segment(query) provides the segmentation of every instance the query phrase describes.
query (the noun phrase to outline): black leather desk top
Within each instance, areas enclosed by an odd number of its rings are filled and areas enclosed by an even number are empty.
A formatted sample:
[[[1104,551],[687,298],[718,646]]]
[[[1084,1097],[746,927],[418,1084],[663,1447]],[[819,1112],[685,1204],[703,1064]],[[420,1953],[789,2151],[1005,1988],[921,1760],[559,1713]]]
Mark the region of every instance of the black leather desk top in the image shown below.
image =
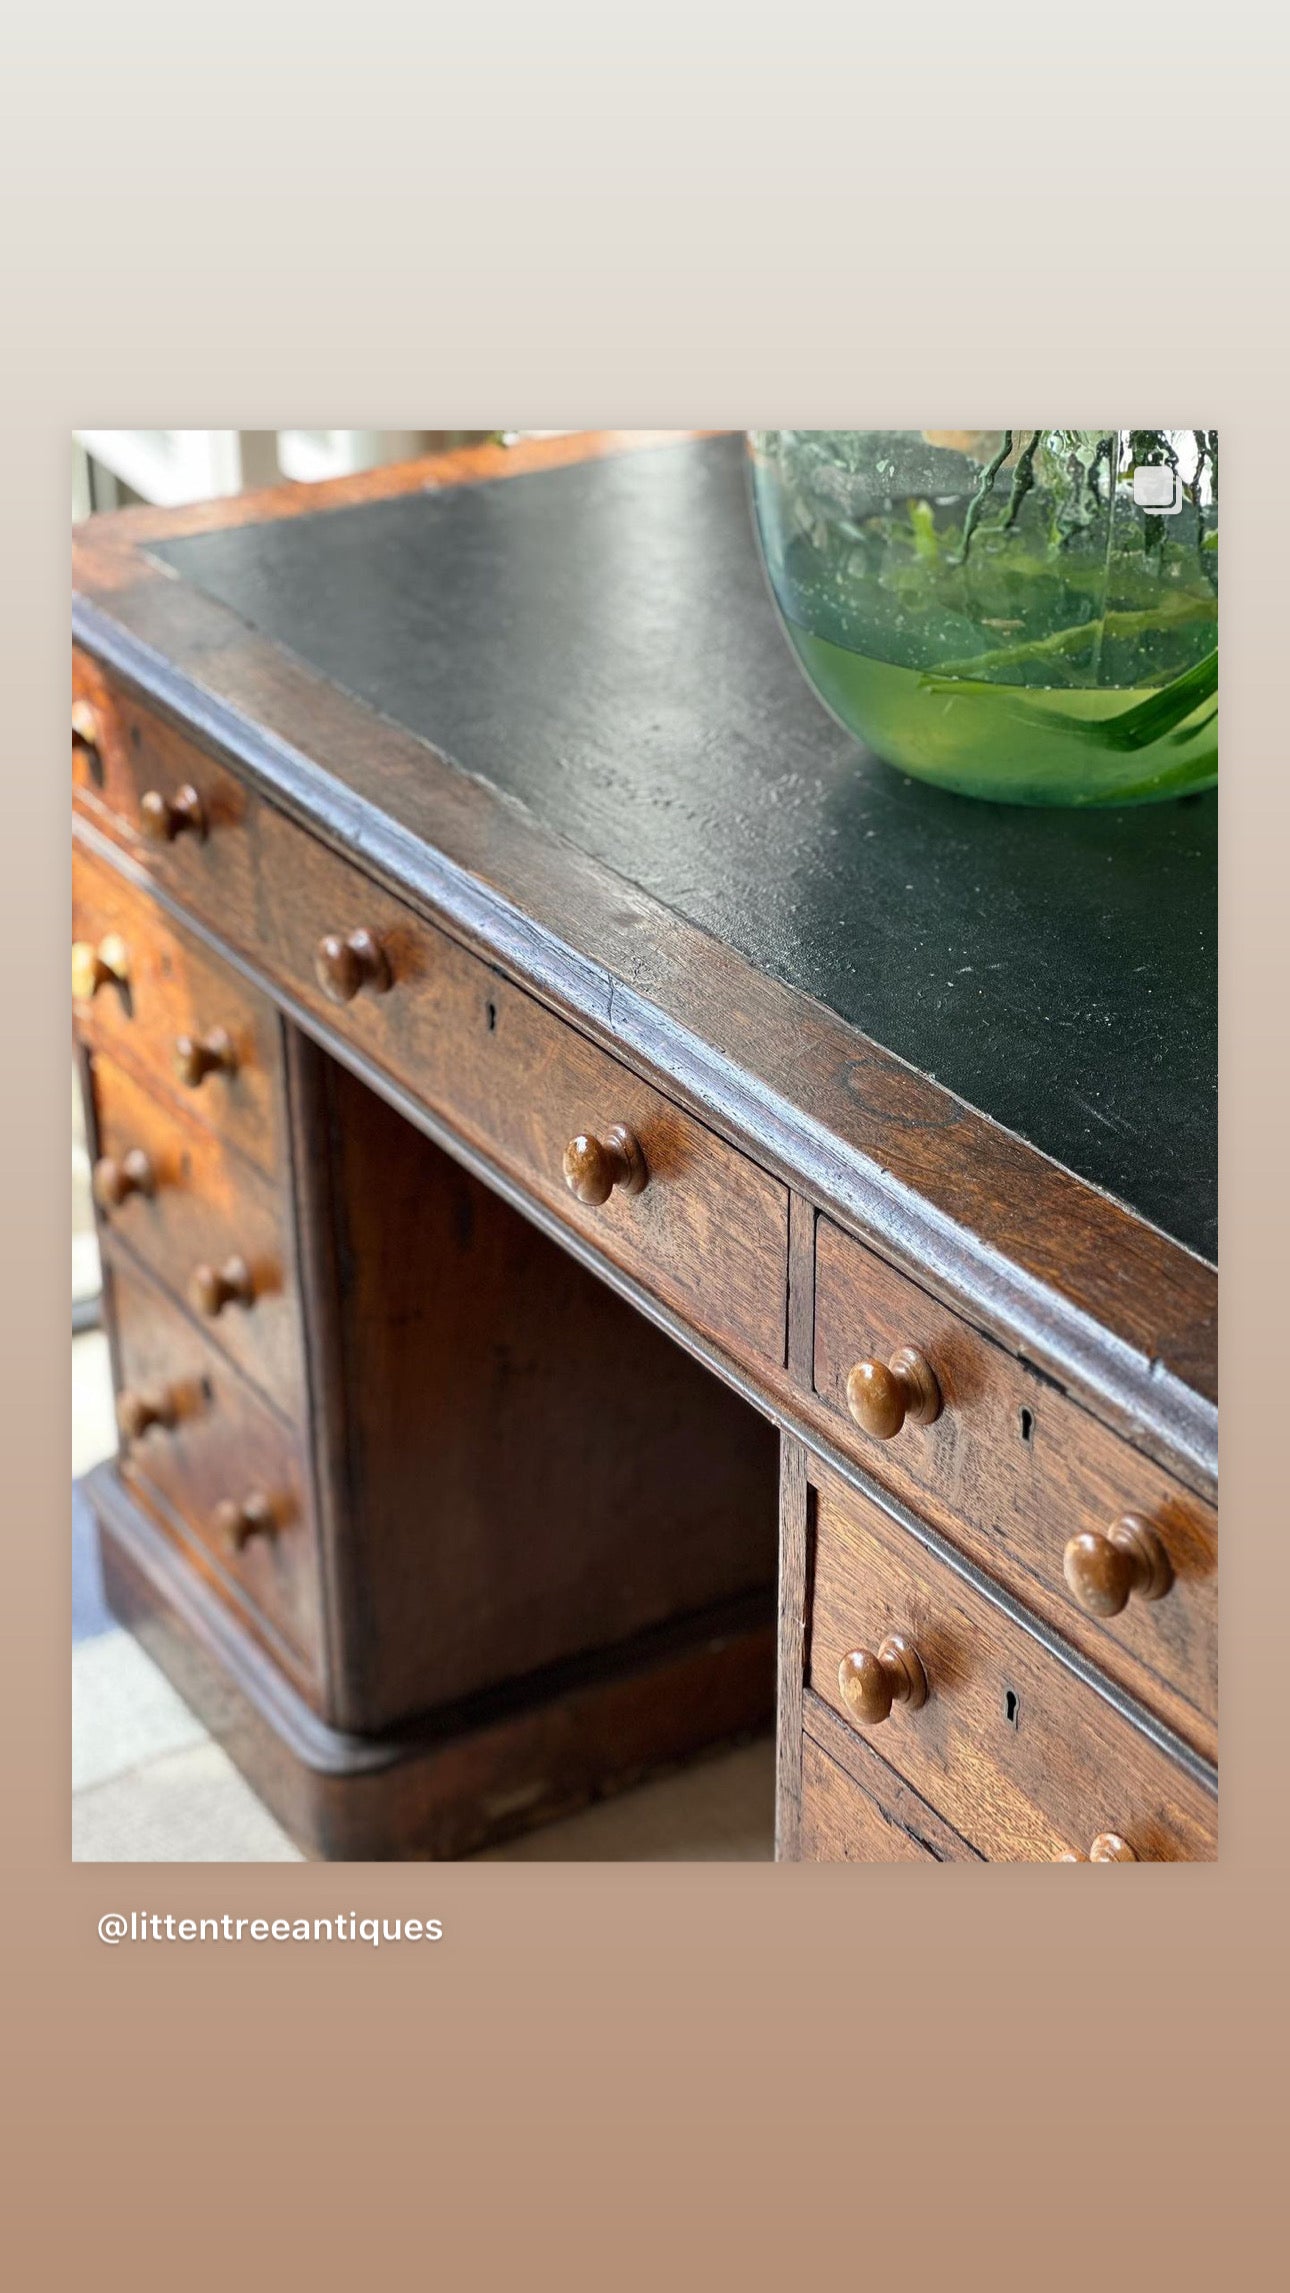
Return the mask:
[[[804,684],[767,598],[753,536],[739,440],[725,438],[158,544],[153,554],[336,684],[523,803],[550,828],[794,987],[1208,1259],[1217,1256],[1216,797],[1111,814],[1023,810],[968,801],[903,779],[843,734]]]

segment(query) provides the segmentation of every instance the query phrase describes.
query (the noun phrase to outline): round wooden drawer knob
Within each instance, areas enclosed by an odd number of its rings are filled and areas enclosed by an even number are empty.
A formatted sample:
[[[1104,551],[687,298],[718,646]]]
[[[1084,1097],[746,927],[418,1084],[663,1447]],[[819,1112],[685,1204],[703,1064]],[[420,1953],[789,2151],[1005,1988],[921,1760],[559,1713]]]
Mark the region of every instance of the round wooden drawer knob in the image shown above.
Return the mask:
[[[106,1212],[120,1208],[131,1195],[138,1194],[151,1198],[156,1190],[156,1174],[151,1159],[144,1149],[132,1148],[119,1158],[107,1156],[100,1158],[95,1164],[92,1176],[92,1186],[94,1197],[101,1211]]]
[[[611,1126],[603,1140],[591,1134],[577,1134],[565,1149],[562,1168],[566,1185],[579,1201],[592,1206],[604,1205],[616,1187],[631,1195],[639,1194],[647,1184],[648,1173],[643,1152],[633,1133],[622,1125]]]
[[[935,1375],[925,1358],[912,1347],[902,1347],[886,1363],[864,1358],[852,1367],[845,1382],[848,1411],[862,1430],[876,1439],[887,1440],[897,1435],[907,1421],[920,1425],[932,1424],[940,1414],[943,1401]]]
[[[194,1269],[190,1282],[190,1296],[197,1310],[209,1318],[215,1319],[227,1305],[235,1303],[249,1308],[254,1302],[255,1293],[252,1275],[244,1259],[239,1255],[232,1255],[219,1268],[203,1261]]]
[[[340,1004],[348,1003],[364,988],[377,994],[387,992],[392,983],[389,963],[378,941],[369,930],[358,928],[345,935],[328,934],[319,941],[314,958],[315,973],[320,987],[331,1000]]]
[[[213,1520],[218,1534],[240,1552],[256,1535],[273,1535],[276,1526],[273,1510],[269,1500],[260,1493],[252,1493],[240,1501],[229,1499],[222,1500],[215,1509]]]
[[[117,934],[108,934],[96,946],[88,942],[75,942],[72,947],[71,981],[73,998],[78,1002],[90,1002],[102,986],[110,982],[122,987],[129,982],[129,954],[124,942]]]
[[[884,1639],[876,1653],[866,1650],[853,1651],[843,1658],[838,1671],[839,1689],[849,1712],[863,1726],[877,1725],[888,1718],[894,1703],[905,1703],[912,1709],[919,1709],[926,1701],[928,1690],[926,1673],[917,1652],[903,1636],[894,1633]]]
[[[1173,1572],[1166,1550],[1154,1529],[1141,1516],[1126,1514],[1116,1521],[1106,1533],[1087,1531],[1074,1536],[1064,1548],[1063,1571],[1067,1585],[1079,1605],[1092,1616],[1107,1617],[1121,1613],[1133,1593],[1150,1602],[1165,1596],[1173,1582]]]
[[[1096,1836],[1087,1857],[1068,1851],[1054,1860],[1065,1863],[1092,1862],[1135,1862],[1139,1859],[1132,1847],[1119,1835],[1108,1833]]]
[[[159,844],[168,844],[184,833],[191,833],[199,839],[205,838],[207,823],[201,796],[191,784],[184,784],[170,798],[156,790],[145,791],[140,800],[141,821],[145,833],[150,840]]]
[[[173,1427],[178,1416],[172,1389],[162,1387],[123,1391],[118,1399],[117,1416],[120,1431],[129,1440],[138,1440],[153,1426]]]
[[[174,1066],[178,1080],[187,1088],[196,1089],[208,1074],[219,1072],[231,1075],[237,1070],[237,1057],[231,1037],[223,1027],[215,1027],[198,1036],[183,1034],[175,1041]]]

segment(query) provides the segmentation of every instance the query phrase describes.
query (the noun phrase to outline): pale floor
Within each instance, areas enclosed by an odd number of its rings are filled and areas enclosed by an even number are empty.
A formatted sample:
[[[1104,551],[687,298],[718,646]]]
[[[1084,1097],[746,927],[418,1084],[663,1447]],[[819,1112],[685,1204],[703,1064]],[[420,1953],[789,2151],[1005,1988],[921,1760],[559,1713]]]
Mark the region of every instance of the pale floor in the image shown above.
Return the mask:
[[[297,1850],[153,1663],[102,1608],[94,1555],[82,1509],[74,1529],[72,1854],[77,1861],[281,1861],[300,1859]],[[773,1854],[773,1745],[763,1739],[710,1758],[488,1852],[492,1860],[766,1860]],[[106,1341],[96,1330],[73,1340],[73,1477],[115,1450],[115,1434]]]

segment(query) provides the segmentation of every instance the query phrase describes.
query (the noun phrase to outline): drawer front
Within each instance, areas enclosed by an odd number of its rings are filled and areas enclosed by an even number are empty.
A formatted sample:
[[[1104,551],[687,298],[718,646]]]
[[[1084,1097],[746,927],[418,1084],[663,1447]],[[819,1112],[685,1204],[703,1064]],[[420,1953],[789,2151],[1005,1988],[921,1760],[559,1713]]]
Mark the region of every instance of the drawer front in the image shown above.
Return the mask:
[[[123,1472],[127,1478],[166,1501],[191,1534],[190,1557],[301,1680],[312,1686],[319,1660],[320,1626],[317,1567],[304,1459],[299,1440],[253,1395],[233,1369],[147,1277],[109,1245],[105,1261],[115,1342]],[[161,1408],[162,1419],[139,1429],[139,1404]],[[235,1521],[223,1508],[242,1511]]]
[[[74,806],[177,891],[188,885],[211,901],[244,864],[246,799],[240,782],[188,737],[106,675],[90,657],[74,647],[72,665],[72,773]]]
[[[240,834],[246,866],[230,873],[218,907],[218,929],[341,1037],[353,1043],[609,1257],[739,1355],[781,1366],[785,1348],[788,1200],[784,1187],[525,993],[409,910],[268,804],[250,800]],[[578,1133],[604,1134],[623,1125],[638,1139],[648,1175],[642,1192],[615,1190],[600,1207],[576,1201],[563,1178],[564,1151]],[[350,1001],[336,1002],[315,972],[320,941],[357,932],[369,934],[386,977],[381,991],[360,983]]]
[[[74,803],[101,826],[131,845],[141,832],[128,729],[122,726],[120,706],[112,685],[93,660],[74,647],[72,658],[71,765]]]
[[[73,941],[96,952],[113,938],[123,944],[126,984],[107,976],[74,1006],[78,1029],[92,1046],[161,1081],[186,1106],[273,1175],[281,1166],[279,1023],[272,1005],[114,870],[73,845]],[[73,972],[77,987],[92,986],[94,974],[83,978],[78,965]]]
[[[1124,1838],[1140,1861],[1211,1859],[1216,1850],[1216,1803],[1211,1793],[990,1601],[871,1502],[829,1475],[819,1475],[806,1727],[811,1732],[817,1700],[874,1748],[969,1843],[991,1861],[1045,1861],[1088,1856],[1093,1841],[1108,1834]],[[901,1681],[921,1665],[928,1694],[919,1708],[915,1694],[901,1699]],[[862,1717],[839,1679],[845,1663],[852,1695],[870,1698]],[[892,1636],[914,1653],[904,1657],[883,1645]],[[893,1699],[880,1717],[882,1683]]]
[[[219,1138],[155,1098],[112,1062],[100,1056],[92,1064],[96,1144],[94,1188],[99,1219],[208,1325],[211,1337],[288,1417],[301,1419],[304,1401],[302,1341],[286,1210],[262,1178],[225,1148]]]
[[[981,1860],[866,1746],[853,1738],[847,1745],[834,1744],[834,1757],[807,1734],[802,1745],[801,1806],[801,1856],[806,1861],[884,1863],[905,1861],[930,1862]]]
[[[1217,1521],[1213,1509],[1123,1442],[1039,1376],[821,1216],[817,1223],[814,1383],[841,1445],[899,1497],[905,1499],[1066,1638],[1207,1757],[1215,1757],[1217,1709]],[[1118,1615],[1088,1614],[1067,1584],[1063,1563],[1068,1543],[1080,1536],[1103,1538],[1127,1513],[1145,1522],[1164,1548],[1173,1580],[1162,1598],[1131,1591]],[[867,1359],[883,1364],[906,1346],[915,1349],[932,1368],[941,1396],[940,1415],[930,1424],[907,1419],[893,1438],[876,1439],[854,1422],[847,1405],[847,1380],[855,1364]]]

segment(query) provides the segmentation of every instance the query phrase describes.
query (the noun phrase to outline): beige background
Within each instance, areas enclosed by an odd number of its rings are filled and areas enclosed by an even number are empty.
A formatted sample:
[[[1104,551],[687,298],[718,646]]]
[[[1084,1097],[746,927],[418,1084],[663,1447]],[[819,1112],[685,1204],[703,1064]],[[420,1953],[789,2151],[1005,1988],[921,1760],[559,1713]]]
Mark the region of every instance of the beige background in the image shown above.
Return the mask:
[[[675,2285],[856,2281],[1193,2287],[1248,2277],[1284,2218],[1287,1525],[1284,1496],[1287,777],[1284,60],[1246,40],[1243,11],[1179,8],[1135,48],[1124,10],[960,12],[942,38],[927,9],[900,36],[812,29],[801,9],[718,29],[667,6],[606,33],[598,10],[512,32],[498,8],[479,20],[476,52],[369,8],[335,36],[317,9],[270,35],[263,9],[192,18],[121,8],[72,37],[52,14],[14,41],[4,137],[8,438],[3,596],[5,1083],[0,1407],[4,1414],[4,1972],[12,2001],[5,2162],[21,2287]],[[66,1113],[68,432],[72,424],[996,423],[1017,408],[1052,420],[1219,424],[1224,452],[1224,1798],[1220,1865],[1120,1871],[553,1866],[100,1868],[68,1862]],[[447,1929],[433,1949],[103,1949],[94,1934],[102,1910],[432,1913]],[[194,48],[168,87],[156,65],[161,26]]]

